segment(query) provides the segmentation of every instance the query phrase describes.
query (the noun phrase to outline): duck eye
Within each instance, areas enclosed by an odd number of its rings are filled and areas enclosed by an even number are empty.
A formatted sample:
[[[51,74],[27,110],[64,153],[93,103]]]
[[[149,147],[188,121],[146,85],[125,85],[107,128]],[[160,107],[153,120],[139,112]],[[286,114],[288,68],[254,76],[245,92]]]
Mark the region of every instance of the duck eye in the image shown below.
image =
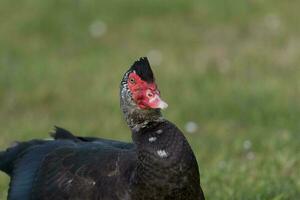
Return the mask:
[[[130,83],[135,84],[135,79],[133,78],[131,78],[129,79]]]
[[[154,96],[153,95],[150,91],[148,94],[147,92],[147,96],[150,98]]]

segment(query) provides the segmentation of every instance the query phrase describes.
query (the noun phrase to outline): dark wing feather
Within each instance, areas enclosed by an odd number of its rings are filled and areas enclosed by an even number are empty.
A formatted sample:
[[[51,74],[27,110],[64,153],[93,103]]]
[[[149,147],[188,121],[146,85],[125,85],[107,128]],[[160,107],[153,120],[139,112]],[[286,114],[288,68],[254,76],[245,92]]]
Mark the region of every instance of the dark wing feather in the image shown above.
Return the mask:
[[[30,140],[32,141],[24,142],[16,143],[16,144],[8,148],[6,151],[0,152],[0,170],[3,171],[9,175],[11,174],[14,166],[15,162],[21,158],[27,150],[34,146],[40,145],[44,143],[45,143],[45,141],[39,140]]]
[[[54,151],[45,158],[42,165],[39,169],[36,180],[32,189],[32,194],[35,199],[59,199],[122,199],[121,197],[126,195],[130,174],[133,170],[135,159],[134,152],[96,144],[91,144],[81,143],[75,147],[60,148]]]
[[[123,149],[130,149],[134,148],[134,145],[131,143],[123,142],[107,139],[92,137],[84,137],[76,136],[68,130],[55,126],[55,128],[53,132],[51,134],[52,137],[57,140],[71,140],[75,142],[88,142],[97,143],[103,145],[110,146]]]
[[[64,139],[76,141],[81,141],[69,131],[60,127],[56,126],[54,126],[54,128],[53,132],[50,132],[51,137],[52,137],[57,140],[60,139]]]
[[[131,176],[136,158],[134,149],[125,149],[105,144],[105,142],[75,142],[70,139],[58,140],[51,141],[32,141],[21,143],[6,152],[4,157],[10,173],[11,179],[10,187],[8,196],[10,200],[38,200],[42,199],[57,200],[70,199],[74,200],[79,199],[121,199],[128,194],[128,183]],[[8,159],[9,155],[12,158]]]
[[[43,160],[47,155],[50,152],[61,145],[60,143],[55,143],[39,141],[41,142],[37,144],[36,142],[19,153],[12,164],[13,166],[13,170],[11,174],[10,173],[11,179],[9,193],[9,200],[17,200],[21,199],[25,200],[30,199],[31,193],[31,189],[34,184],[37,172],[38,172],[39,168],[42,164]],[[23,145],[28,145],[33,142],[31,142],[20,144]],[[21,147],[15,147],[16,149]]]

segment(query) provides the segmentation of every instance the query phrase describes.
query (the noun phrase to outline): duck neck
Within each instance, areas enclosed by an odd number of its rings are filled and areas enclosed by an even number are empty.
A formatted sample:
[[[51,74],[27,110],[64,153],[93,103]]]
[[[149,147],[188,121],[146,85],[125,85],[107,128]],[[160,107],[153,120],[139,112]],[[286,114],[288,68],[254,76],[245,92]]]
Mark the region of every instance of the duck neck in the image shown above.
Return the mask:
[[[135,105],[125,104],[122,105],[122,110],[126,121],[130,129],[135,132],[138,132],[139,129],[144,127],[149,123],[156,122],[164,120],[163,119],[160,109],[149,109],[145,110],[137,108]]]

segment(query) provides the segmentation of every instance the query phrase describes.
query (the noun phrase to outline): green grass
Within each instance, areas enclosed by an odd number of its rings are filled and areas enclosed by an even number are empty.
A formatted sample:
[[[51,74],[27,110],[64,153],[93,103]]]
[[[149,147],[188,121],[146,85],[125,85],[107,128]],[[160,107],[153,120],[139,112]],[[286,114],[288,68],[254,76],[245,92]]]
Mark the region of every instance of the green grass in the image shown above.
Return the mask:
[[[119,82],[123,74],[134,60],[154,50],[162,55],[162,61],[153,66],[163,97],[171,105],[163,114],[183,130],[188,121],[196,122],[199,128],[195,134],[186,134],[197,156],[201,170],[201,180],[207,199],[230,200],[239,199],[248,200],[287,200],[300,199],[300,70],[300,50],[299,1],[259,0],[244,1],[232,0],[213,1],[209,0],[180,1],[153,0],[149,1],[129,0],[92,1],[74,0],[31,0],[25,1],[5,0],[0,3],[0,146],[4,150],[12,141],[47,137],[53,125],[59,125],[69,129],[80,135],[91,135],[122,140],[130,140],[130,133],[122,119],[118,98]],[[89,26],[100,20],[106,24],[107,30],[103,36],[96,38],[91,36]],[[0,179],[0,198],[5,199],[9,178],[1,172]]]

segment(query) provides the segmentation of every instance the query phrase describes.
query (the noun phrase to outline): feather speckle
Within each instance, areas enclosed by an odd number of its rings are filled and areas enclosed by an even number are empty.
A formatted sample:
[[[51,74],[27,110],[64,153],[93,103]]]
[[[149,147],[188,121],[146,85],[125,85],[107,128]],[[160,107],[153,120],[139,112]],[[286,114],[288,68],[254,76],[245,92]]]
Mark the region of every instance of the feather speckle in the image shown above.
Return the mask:
[[[157,153],[159,157],[164,158],[168,157],[168,153],[164,150],[158,150]]]
[[[158,139],[155,137],[150,137],[149,140],[149,142],[154,142]]]

